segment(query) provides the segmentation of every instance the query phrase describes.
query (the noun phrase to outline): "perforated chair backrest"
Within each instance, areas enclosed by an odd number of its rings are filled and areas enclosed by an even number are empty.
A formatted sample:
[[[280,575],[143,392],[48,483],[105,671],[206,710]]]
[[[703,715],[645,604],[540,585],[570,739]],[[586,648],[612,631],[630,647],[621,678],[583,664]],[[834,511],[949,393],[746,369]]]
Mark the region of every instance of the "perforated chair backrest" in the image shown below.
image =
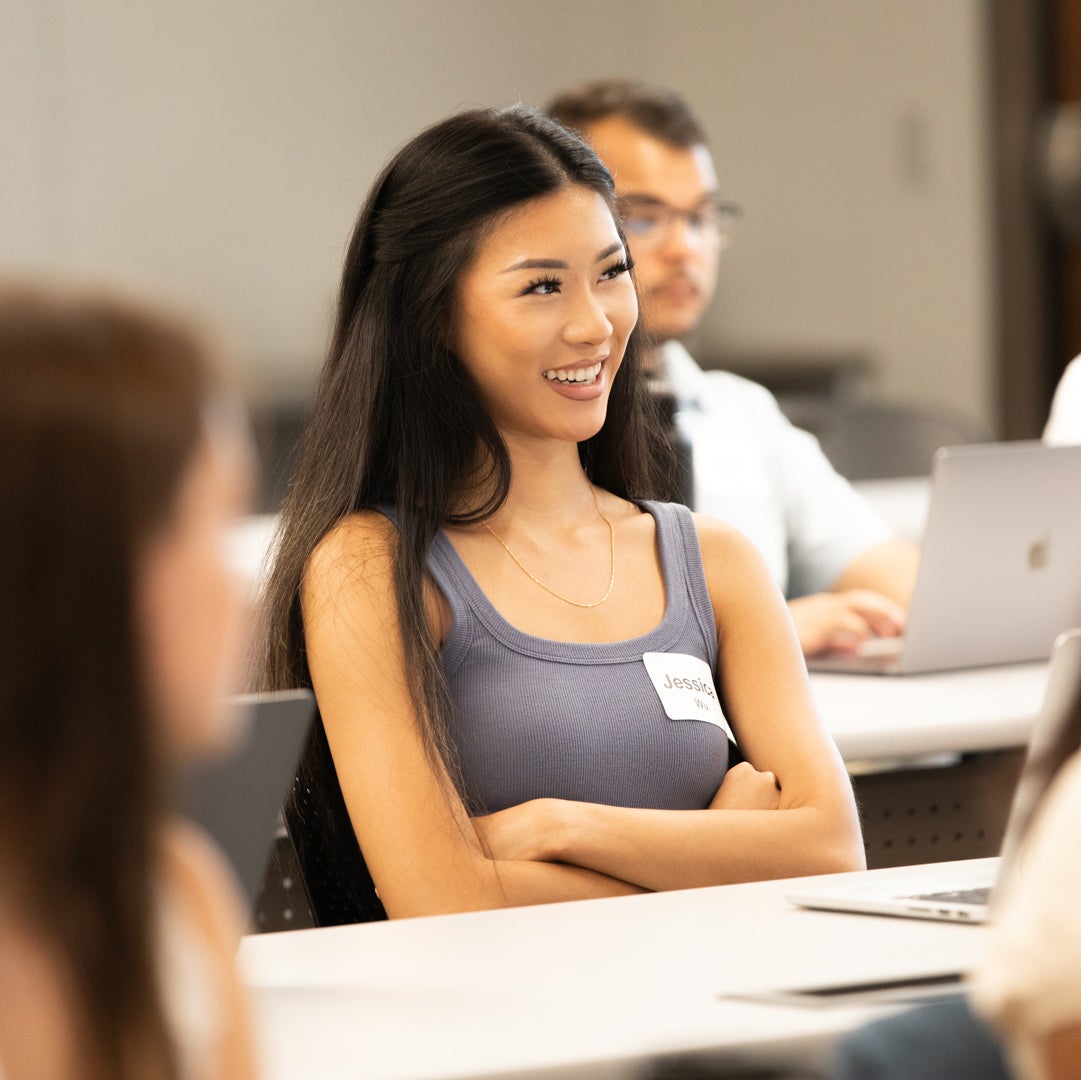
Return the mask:
[[[363,857],[348,814],[321,719],[317,716],[302,757],[293,788],[284,808],[285,826],[294,849],[315,925],[324,926],[384,920],[387,916]]]

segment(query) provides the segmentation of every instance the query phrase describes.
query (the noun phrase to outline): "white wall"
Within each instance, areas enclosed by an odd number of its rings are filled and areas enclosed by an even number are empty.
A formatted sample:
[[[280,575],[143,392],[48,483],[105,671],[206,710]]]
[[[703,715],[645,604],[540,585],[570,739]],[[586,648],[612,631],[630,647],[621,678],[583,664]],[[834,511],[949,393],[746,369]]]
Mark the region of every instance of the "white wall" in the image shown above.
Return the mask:
[[[562,84],[592,75],[629,71],[668,82],[691,96],[710,127],[725,189],[748,210],[740,242],[726,257],[721,292],[705,331],[706,342],[746,349],[861,349],[882,362],[882,392],[958,403],[981,416],[991,416],[982,109],[985,77],[979,0],[556,0],[534,6],[483,0],[386,4],[360,0],[193,0],[180,4],[159,0],[4,0],[0,25],[0,267],[71,270],[124,276],[201,311],[218,325],[255,378],[280,383],[309,381],[324,343],[340,259],[357,205],[375,172],[395,147],[419,127],[463,105],[543,100]]]
[[[718,296],[704,333],[712,341],[748,350],[866,351],[880,364],[882,396],[938,400],[990,421],[995,400],[990,357],[990,187],[986,154],[984,5],[974,0],[687,0],[669,9],[650,5],[648,74],[657,80],[690,87],[710,130],[723,189],[747,210],[740,237],[725,259]]]

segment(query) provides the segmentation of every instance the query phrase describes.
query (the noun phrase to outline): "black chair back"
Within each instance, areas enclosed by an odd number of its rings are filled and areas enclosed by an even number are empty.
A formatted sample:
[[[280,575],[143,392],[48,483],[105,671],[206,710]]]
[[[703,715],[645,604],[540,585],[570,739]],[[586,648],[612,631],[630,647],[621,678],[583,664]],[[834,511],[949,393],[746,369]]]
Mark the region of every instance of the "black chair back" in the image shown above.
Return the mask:
[[[257,912],[259,930],[276,930],[386,920],[387,916],[366,865],[349,818],[321,718],[316,715],[283,814],[283,828],[268,866]],[[303,900],[309,911],[300,911]],[[297,876],[303,893],[297,888]]]

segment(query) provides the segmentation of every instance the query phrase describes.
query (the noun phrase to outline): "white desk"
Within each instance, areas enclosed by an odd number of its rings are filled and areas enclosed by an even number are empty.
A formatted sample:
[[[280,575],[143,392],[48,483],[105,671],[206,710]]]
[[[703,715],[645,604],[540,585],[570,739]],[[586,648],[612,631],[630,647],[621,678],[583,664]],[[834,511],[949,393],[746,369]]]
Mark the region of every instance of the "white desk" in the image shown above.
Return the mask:
[[[795,1007],[725,999],[722,995],[968,970],[984,933],[976,926],[804,911],[783,900],[792,883],[782,881],[250,937],[240,946],[241,971],[251,991],[267,1080],[467,1077],[489,1077],[522,1070],[599,1077],[628,1077],[643,1060],[665,1052],[719,1048],[757,1053],[825,1056],[837,1034],[878,1012],[863,1006]]]
[[[846,761],[994,750],[1024,746],[1042,699],[1049,665],[1038,663],[947,672],[918,676],[892,676],[812,674],[811,685],[818,708]]]

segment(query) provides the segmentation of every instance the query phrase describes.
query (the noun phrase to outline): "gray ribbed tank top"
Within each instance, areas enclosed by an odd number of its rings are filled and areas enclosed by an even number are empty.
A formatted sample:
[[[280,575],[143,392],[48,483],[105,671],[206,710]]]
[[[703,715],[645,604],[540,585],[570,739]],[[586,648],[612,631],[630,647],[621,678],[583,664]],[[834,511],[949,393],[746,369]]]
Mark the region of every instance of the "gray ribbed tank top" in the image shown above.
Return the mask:
[[[452,612],[452,624],[440,656],[455,706],[453,736],[459,755],[467,801],[475,813],[493,812],[540,796],[632,807],[699,809],[707,806],[724,777],[729,749],[723,729],[699,720],[669,720],[641,659],[646,652],[688,653],[704,661],[716,673],[717,647],[715,624],[693,520],[685,506],[642,501],[641,508],[654,516],[667,605],[662,622],[646,635],[612,643],[568,643],[533,637],[511,626],[490,603],[444,533],[438,533],[427,563]]]

